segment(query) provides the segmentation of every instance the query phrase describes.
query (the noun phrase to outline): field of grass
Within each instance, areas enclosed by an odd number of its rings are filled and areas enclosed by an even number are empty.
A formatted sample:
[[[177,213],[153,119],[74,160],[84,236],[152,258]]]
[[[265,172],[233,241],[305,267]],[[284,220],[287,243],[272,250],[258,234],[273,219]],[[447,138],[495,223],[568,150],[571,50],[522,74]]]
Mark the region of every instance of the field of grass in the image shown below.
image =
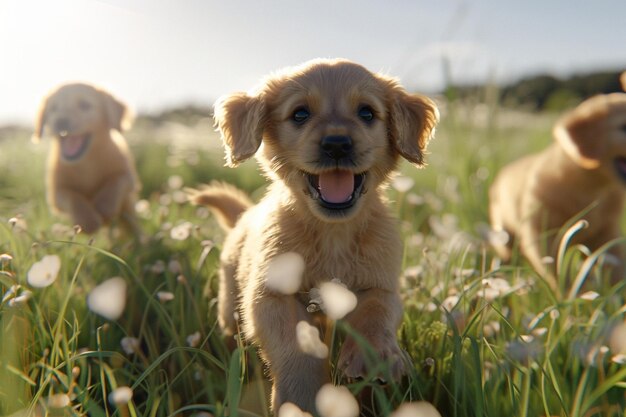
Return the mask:
[[[228,350],[215,321],[216,272],[223,234],[208,211],[185,204],[182,189],[218,179],[232,182],[259,198],[265,184],[253,161],[233,170],[224,168],[220,144],[207,119],[189,116],[180,120],[139,120],[126,136],[134,152],[143,185],[139,214],[145,237],[139,242],[104,229],[92,237],[77,233],[66,221],[50,214],[45,203],[43,178],[47,143],[31,144],[28,129],[0,130],[0,415],[100,416],[267,416],[267,383],[263,383],[263,369],[253,348],[242,344],[233,352]],[[518,255],[512,265],[500,264],[488,247],[487,190],[497,170],[512,159],[547,145],[556,115],[515,112],[488,105],[449,103],[429,150],[428,167],[420,170],[402,164],[401,177],[389,190],[393,210],[397,213],[405,243],[403,290],[405,317],[398,337],[414,363],[413,371],[400,382],[383,386],[368,381],[346,384],[353,394],[366,398],[363,410],[374,408],[379,416],[389,415],[403,403],[423,400],[432,403],[443,416],[572,416],[625,416],[626,409],[626,342],[624,284],[612,288],[596,281],[558,298]],[[91,312],[87,299],[98,285],[118,276],[125,285],[125,307],[117,319]],[[47,287],[34,287],[26,281],[32,266],[56,254],[61,265],[55,281]],[[581,248],[571,247],[559,262],[563,269],[586,276],[590,261]]]

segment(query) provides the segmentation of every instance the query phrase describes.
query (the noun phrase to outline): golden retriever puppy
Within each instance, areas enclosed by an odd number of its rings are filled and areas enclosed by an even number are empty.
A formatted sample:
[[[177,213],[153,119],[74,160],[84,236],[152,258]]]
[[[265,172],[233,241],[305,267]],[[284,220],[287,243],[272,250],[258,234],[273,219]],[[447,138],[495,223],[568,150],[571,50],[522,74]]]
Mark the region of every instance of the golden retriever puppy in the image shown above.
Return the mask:
[[[511,237],[519,240],[520,249],[537,271],[546,278],[552,287],[556,288],[554,271],[541,260],[546,256],[556,257],[559,243],[556,232],[579,214],[588,221],[588,227],[575,235],[571,243],[581,243],[594,251],[610,240],[621,236],[620,221],[623,211],[626,180],[626,94],[614,93],[590,98],[562,117],[556,124],[552,133],[556,142],[538,154],[525,157],[507,166],[499,173],[490,189],[490,215],[493,228],[507,231]],[[508,246],[497,247],[500,256],[507,260],[511,253],[511,240]],[[623,262],[622,252],[617,245],[609,251],[616,259]],[[613,269],[613,282],[622,278],[622,266]]]
[[[120,132],[130,124],[129,112],[124,104],[107,92],[90,85],[79,83],[61,85],[43,100],[36,118],[34,139],[38,140],[46,131],[54,137],[48,157],[46,179],[47,201],[53,211],[68,215],[73,223],[79,225],[86,233],[91,233],[118,217],[135,231],[134,203],[140,186],[132,156],[126,143]]]
[[[401,266],[402,247],[396,221],[389,213],[382,190],[402,156],[419,167],[424,164],[424,152],[438,119],[438,112],[432,101],[423,96],[409,94],[393,79],[372,72],[353,62],[339,59],[311,61],[272,75],[253,93],[236,93],[223,98],[215,106],[215,119],[225,146],[228,165],[234,166],[255,154],[264,172],[272,182],[264,198],[257,205],[251,205],[246,197],[230,186],[212,185],[192,196],[194,202],[207,205],[219,214],[225,228],[230,229],[222,250],[218,314],[220,326],[226,335],[236,333],[239,323],[246,339],[258,345],[273,381],[272,406],[276,413],[281,404],[291,402],[310,412],[315,412],[315,394],[330,378],[327,361],[303,352],[297,342],[296,327],[300,321],[315,327],[316,315],[307,311],[310,290],[336,278],[357,296],[356,308],[344,317],[345,322],[367,340],[396,377],[404,372],[406,364],[396,338],[402,314],[398,280]],[[340,351],[337,368],[348,378],[367,377],[365,354],[353,339],[347,337]],[[285,256],[301,260],[303,273],[296,288],[282,292],[269,283],[270,272],[276,282],[276,271]]]

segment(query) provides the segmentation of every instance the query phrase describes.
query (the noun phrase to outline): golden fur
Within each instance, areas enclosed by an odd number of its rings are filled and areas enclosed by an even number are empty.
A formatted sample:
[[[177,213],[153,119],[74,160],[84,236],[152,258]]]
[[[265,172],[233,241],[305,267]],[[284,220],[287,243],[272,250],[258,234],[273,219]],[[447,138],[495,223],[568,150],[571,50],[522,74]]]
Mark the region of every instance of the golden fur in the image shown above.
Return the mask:
[[[626,71],[622,73],[620,78],[621,84],[623,90],[626,91]]]
[[[306,292],[334,278],[341,280],[358,298],[357,308],[343,319],[368,341],[397,377],[404,372],[405,362],[395,337],[402,315],[402,308],[398,290],[402,250],[396,222],[387,209],[383,189],[401,156],[422,167],[425,148],[434,130],[438,115],[436,107],[428,98],[409,94],[393,79],[370,72],[361,66],[346,60],[315,60],[270,76],[255,93],[234,93],[216,103],[215,116],[226,150],[228,164],[232,166],[256,154],[262,168],[272,182],[266,195],[258,204],[248,208],[230,188],[210,186],[191,199],[210,204],[217,199],[232,202],[231,216],[243,213],[227,236],[221,256],[219,303],[219,324],[226,335],[237,332],[236,311],[246,339],[258,344],[273,380],[272,407],[276,412],[282,403],[291,402],[313,413],[315,395],[320,387],[330,379],[327,361],[302,353],[296,341],[296,325],[300,320],[315,325],[314,315],[306,311]],[[304,258],[305,270],[297,294],[282,294],[266,287],[266,273],[273,258],[286,252],[295,252]],[[341,349],[338,366],[346,378],[367,377],[365,357],[353,339],[347,338]],[[324,187],[337,190],[341,181],[347,181],[353,193],[348,203],[336,200]],[[223,202],[214,209],[226,216]],[[322,176],[336,183],[322,185]]]
[[[126,106],[107,92],[87,84],[74,83],[60,86],[43,99],[35,123],[34,139],[38,140],[46,131],[54,137],[48,157],[46,178],[47,198],[49,205],[53,211],[68,215],[73,223],[79,225],[86,233],[93,233],[103,225],[119,217],[131,228],[135,228],[134,207],[136,196],[140,186],[131,153],[120,132],[130,124],[130,115]]]
[[[490,190],[490,215],[493,228],[507,231],[511,237],[518,239],[521,251],[540,274],[547,278],[552,287],[556,287],[554,271],[542,262],[542,258],[549,255],[556,259],[558,244],[557,233],[568,221],[585,212],[582,218],[588,221],[589,226],[575,235],[572,243],[581,243],[594,251],[610,240],[621,236],[620,221],[623,211],[626,180],[626,94],[614,93],[590,98],[562,117],[555,126],[553,133],[555,142],[542,152],[516,161],[505,167],[497,176]],[[510,241],[508,246],[496,247],[499,253],[505,260],[510,257],[511,245]],[[623,265],[613,269],[613,281],[623,278]],[[615,245],[610,251],[619,261],[623,261],[622,251]]]

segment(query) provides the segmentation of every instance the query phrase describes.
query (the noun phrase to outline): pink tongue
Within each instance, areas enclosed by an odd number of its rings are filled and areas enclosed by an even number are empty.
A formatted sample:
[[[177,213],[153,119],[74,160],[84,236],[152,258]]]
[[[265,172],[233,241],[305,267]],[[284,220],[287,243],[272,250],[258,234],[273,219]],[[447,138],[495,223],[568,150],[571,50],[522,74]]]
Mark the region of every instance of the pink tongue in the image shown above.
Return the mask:
[[[343,203],[349,201],[354,189],[354,176],[351,172],[343,170],[334,170],[336,171],[327,172],[319,175],[319,187],[322,198],[327,202],[332,203]]]
[[[85,139],[83,135],[72,135],[65,137],[61,140],[64,155],[69,156],[73,156],[77,154],[81,149]]]

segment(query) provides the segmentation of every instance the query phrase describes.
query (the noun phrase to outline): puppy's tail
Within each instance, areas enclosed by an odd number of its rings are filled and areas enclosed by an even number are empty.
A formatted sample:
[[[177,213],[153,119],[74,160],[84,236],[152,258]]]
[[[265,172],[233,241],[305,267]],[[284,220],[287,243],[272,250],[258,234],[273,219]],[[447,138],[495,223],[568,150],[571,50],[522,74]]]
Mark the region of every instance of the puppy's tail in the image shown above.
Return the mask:
[[[200,190],[192,189],[186,189],[190,201],[194,204],[207,206],[215,215],[219,224],[223,229],[228,230],[232,229],[243,212],[253,205],[252,201],[249,198],[244,192],[229,184],[215,181],[209,185],[203,186]]]

